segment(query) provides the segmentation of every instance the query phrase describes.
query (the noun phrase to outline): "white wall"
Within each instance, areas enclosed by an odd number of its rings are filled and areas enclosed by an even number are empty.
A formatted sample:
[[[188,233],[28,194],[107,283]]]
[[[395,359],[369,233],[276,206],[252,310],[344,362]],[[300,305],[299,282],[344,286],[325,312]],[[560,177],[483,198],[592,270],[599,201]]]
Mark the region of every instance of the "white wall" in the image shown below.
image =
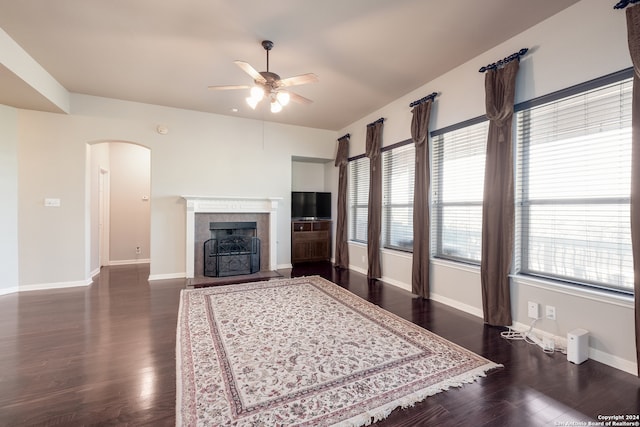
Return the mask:
[[[0,195],[2,199],[0,207],[0,254],[0,295],[16,291],[18,284],[18,183],[17,177],[18,163],[17,151],[18,147],[17,116],[17,111],[13,108],[0,105]]]
[[[385,146],[410,138],[411,113],[409,103],[434,91],[440,92],[435,102],[430,123],[431,131],[484,114],[484,75],[478,72],[479,68],[526,47],[531,49],[522,60],[517,82],[516,102],[527,100],[605,75],[631,66],[626,37],[625,12],[612,10],[612,4],[598,0],[584,0],[430,82],[379,110],[340,130],[338,134],[351,133],[350,157],[364,152],[366,124],[381,117],[386,117],[382,141]],[[517,279],[512,284],[513,315],[516,322],[529,323],[526,313],[526,301],[531,300],[544,304],[557,306],[557,321],[544,320],[537,325],[541,330],[560,336],[577,327],[585,328],[591,332],[591,357],[633,373],[636,362],[633,329],[633,310],[630,298],[609,298],[555,286]],[[445,262],[432,260],[432,297],[477,315],[482,314],[479,269]],[[411,258],[383,250],[382,268],[383,280],[410,290]],[[354,269],[366,272],[366,263],[361,260],[367,249],[353,243],[350,247],[350,261]]]
[[[126,264],[148,261],[150,257],[150,152],[148,148],[133,144],[118,142],[107,143],[109,148],[110,194],[110,231],[109,235],[110,243],[110,264]],[[140,247],[140,254],[136,253],[136,247]]]
[[[19,202],[18,209],[19,263],[20,289],[28,289],[89,284],[90,278],[86,277],[87,255],[85,249],[86,242],[85,217],[86,142],[78,138],[78,120],[71,116],[22,110],[18,110],[18,164]],[[44,207],[44,198],[60,198],[60,207]]]
[[[96,229],[91,223],[96,214],[95,205],[89,200],[92,192],[91,157],[87,160],[88,144],[109,141],[128,141],[151,149],[151,233],[150,238],[151,278],[185,277],[185,205],[181,195],[200,195],[266,197],[279,197],[283,199],[278,210],[278,263],[283,266],[290,265],[290,204],[292,157],[332,158],[336,132],[279,124],[81,95],[72,95],[70,116],[17,109],[19,171],[19,269],[21,290],[89,284],[90,272],[96,269]],[[44,208],[44,197],[61,198],[60,208]],[[167,135],[157,134],[156,127],[160,122],[170,128]],[[33,254],[42,254],[43,244],[47,249],[47,255],[36,258]]]

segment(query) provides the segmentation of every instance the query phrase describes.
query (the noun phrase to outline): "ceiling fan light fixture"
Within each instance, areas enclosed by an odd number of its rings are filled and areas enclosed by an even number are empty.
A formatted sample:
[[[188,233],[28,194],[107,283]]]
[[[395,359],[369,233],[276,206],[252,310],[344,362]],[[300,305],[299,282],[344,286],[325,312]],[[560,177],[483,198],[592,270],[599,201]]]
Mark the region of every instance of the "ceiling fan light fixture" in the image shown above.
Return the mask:
[[[264,88],[263,88],[259,86],[253,86],[250,91],[250,96],[258,102],[263,99],[264,95]]]
[[[290,99],[290,95],[288,92],[282,91],[277,93],[276,98],[278,102],[281,106],[285,106],[289,103]]]
[[[260,101],[260,99],[252,98],[254,97],[247,97],[246,100],[247,104],[253,109],[255,110],[257,106],[257,105]]]
[[[277,100],[273,100],[271,103],[271,112],[273,113],[277,113],[281,111],[282,110],[282,106]]]

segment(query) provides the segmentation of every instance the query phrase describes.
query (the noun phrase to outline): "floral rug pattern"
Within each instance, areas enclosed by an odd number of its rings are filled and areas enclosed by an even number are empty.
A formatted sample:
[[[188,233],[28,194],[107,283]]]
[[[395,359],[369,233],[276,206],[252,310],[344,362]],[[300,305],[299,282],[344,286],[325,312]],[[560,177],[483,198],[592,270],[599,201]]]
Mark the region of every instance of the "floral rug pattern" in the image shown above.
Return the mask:
[[[304,277],[182,291],[177,332],[177,387],[176,424],[188,426],[274,426],[367,425],[384,418],[395,408],[410,406],[433,394],[474,381],[490,370],[500,366],[382,309],[320,277]]]

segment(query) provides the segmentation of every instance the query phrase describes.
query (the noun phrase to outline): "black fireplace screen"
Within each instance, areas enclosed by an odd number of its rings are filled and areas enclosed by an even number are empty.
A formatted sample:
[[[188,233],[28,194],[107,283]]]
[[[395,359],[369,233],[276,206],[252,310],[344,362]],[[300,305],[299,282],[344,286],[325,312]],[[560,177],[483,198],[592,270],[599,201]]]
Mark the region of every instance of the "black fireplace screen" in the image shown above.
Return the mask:
[[[204,242],[204,275],[210,277],[222,277],[255,273],[260,270],[260,239],[255,236],[256,222],[218,223],[210,223],[211,239]]]

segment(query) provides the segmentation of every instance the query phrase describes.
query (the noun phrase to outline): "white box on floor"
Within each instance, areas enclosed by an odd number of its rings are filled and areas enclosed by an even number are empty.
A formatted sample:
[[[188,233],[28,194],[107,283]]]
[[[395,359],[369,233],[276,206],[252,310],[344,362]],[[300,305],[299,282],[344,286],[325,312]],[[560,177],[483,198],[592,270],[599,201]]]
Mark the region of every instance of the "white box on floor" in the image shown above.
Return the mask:
[[[588,359],[588,345],[589,331],[582,329],[575,329],[567,333],[567,360],[575,364],[580,364]]]

